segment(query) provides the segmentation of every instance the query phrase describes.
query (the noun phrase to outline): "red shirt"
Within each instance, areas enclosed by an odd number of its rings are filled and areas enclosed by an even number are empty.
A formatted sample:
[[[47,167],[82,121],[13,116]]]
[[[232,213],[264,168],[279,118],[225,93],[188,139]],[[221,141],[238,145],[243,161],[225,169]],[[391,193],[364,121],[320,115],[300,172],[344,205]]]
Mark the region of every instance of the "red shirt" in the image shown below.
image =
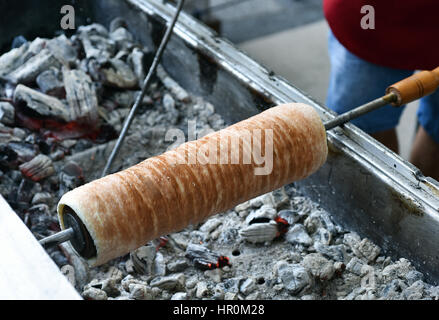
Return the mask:
[[[350,52],[367,61],[384,66],[402,69],[433,69],[439,66],[439,0],[324,0],[323,5],[325,16],[334,35]],[[373,6],[375,15],[375,29],[363,29],[361,23],[362,18],[368,13],[361,13],[361,8],[366,5]]]

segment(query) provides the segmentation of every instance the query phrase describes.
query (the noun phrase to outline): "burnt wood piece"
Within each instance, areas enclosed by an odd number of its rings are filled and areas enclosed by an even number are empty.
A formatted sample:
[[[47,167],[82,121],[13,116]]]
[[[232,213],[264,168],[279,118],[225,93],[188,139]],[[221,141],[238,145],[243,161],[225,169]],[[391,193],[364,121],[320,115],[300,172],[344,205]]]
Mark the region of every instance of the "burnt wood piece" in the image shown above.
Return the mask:
[[[186,90],[181,87],[177,82],[170,77],[161,65],[160,64],[157,68],[157,75],[158,77],[166,88],[170,90],[173,95],[179,100],[185,102],[189,102],[191,99],[189,95]]]
[[[109,34],[107,29],[103,26],[99,24],[93,24],[88,26],[81,26],[78,30],[78,37],[81,41],[87,59],[95,59],[100,63],[104,63],[108,61],[116,52],[116,42],[109,38]]]
[[[77,50],[73,46],[71,41],[63,34],[47,42],[47,47],[56,58],[63,64],[68,66],[72,66],[75,62],[77,58]]]
[[[35,80],[38,75],[45,70],[51,67],[59,67],[60,63],[51,52],[51,51],[47,49],[43,49],[36,55],[31,58],[8,75],[6,78],[10,81],[14,83],[29,83]]]
[[[130,50],[133,48],[134,44],[133,40],[134,40],[132,35],[127,29],[123,27],[120,27],[109,34],[110,38],[116,43],[118,50]]]
[[[51,68],[38,75],[36,79],[38,86],[43,93],[60,98],[65,97],[64,85],[60,78],[60,73],[58,69],[54,68]]]
[[[15,117],[15,110],[12,104],[8,102],[0,102],[0,122],[7,125],[13,125],[15,121],[14,119]]]
[[[185,256],[194,263],[195,267],[202,270],[208,270],[225,267],[226,265],[230,265],[228,257],[220,255],[216,253],[211,251],[207,248],[203,246],[195,244],[189,244],[186,250]]]
[[[70,113],[67,107],[63,102],[56,98],[37,91],[19,83],[15,90],[14,97],[14,102],[17,103],[23,101],[26,103],[27,107],[31,109],[41,116],[58,118],[68,122],[71,120]]]
[[[139,87],[141,87],[144,79],[145,79],[146,75],[146,73],[144,64],[145,58],[145,54],[142,50],[138,48],[134,48],[131,53],[128,57],[128,61],[130,64],[132,69],[138,80]]]
[[[52,161],[47,155],[40,154],[28,162],[21,164],[19,168],[23,176],[27,177],[33,181],[39,181],[55,173],[54,167],[53,166]]]
[[[83,123],[96,125],[98,120],[98,103],[96,89],[90,77],[82,70],[68,70],[67,68],[63,68],[63,76],[67,102],[69,106],[70,119]]]
[[[108,86],[119,88],[130,89],[134,88],[138,86],[138,80],[136,76],[129,66],[129,65],[121,60],[117,59],[110,59],[107,67],[102,67],[101,71],[103,75],[103,83]]]
[[[124,89],[131,89],[137,87],[138,85],[137,77],[131,69],[126,63],[121,60],[117,59],[111,59],[106,67],[104,67],[100,70],[103,76],[103,83],[108,86],[113,87]]]
[[[41,38],[37,38],[31,42],[27,42],[17,48],[11,50],[3,54],[0,58],[0,76],[4,76],[10,73],[16,69],[21,66],[32,57],[41,51],[44,47],[47,41]]]

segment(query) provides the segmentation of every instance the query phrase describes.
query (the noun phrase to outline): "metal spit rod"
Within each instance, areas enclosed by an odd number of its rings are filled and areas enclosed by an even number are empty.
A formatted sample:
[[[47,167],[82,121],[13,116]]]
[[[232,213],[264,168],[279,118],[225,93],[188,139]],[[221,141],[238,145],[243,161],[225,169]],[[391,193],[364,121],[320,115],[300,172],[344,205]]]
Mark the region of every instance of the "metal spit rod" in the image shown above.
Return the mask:
[[[368,112],[370,112],[395,101],[396,101],[397,97],[393,92],[384,96],[352,110],[334,118],[328,121],[324,124],[326,131],[343,124]],[[40,240],[40,244],[44,246],[58,245],[63,242],[71,240],[74,236],[74,232],[72,228],[69,228],[58,233],[45,238]]]
[[[325,129],[329,130],[346,123],[356,118],[369,112],[373,111],[397,100],[397,95],[393,92],[367,103],[340,115],[324,123]]]
[[[109,172],[110,168],[122,145],[127,132],[134,118],[134,116],[138,108],[144,97],[146,91],[160,61],[174,28],[176,22],[182,9],[185,0],[179,0],[172,20],[168,27],[159,47],[155,55],[151,66],[147,75],[144,80],[142,87],[141,93],[137,97],[131,109],[129,114],[126,119],[123,127],[116,143],[109,157],[102,173],[102,177],[106,175]]]
[[[69,228],[47,237],[40,240],[39,241],[40,244],[44,247],[55,245],[58,245],[64,242],[69,241],[73,238],[74,234],[74,232],[73,228]]]

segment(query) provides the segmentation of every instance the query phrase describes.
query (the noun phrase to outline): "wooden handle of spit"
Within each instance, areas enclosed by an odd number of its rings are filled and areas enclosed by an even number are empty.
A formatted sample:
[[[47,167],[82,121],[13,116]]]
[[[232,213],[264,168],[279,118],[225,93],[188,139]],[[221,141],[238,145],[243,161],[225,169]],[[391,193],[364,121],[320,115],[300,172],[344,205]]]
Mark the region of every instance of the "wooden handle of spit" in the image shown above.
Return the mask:
[[[190,224],[202,222],[210,215],[226,211],[243,202],[297,180],[307,177],[325,163],[328,151],[325,128],[315,108],[304,104],[296,103],[274,107],[248,119],[194,141],[190,141],[161,155],[150,158],[134,166],[120,172],[112,174],[79,187],[65,194],[57,205],[61,226],[64,230],[63,214],[68,210],[73,210],[87,229],[96,247],[96,256],[88,259],[90,265],[95,266],[125,254],[160,236],[183,229]],[[264,155],[264,161],[256,160],[255,155]],[[215,153],[218,157],[215,162],[215,157],[210,158]]]
[[[398,99],[392,104],[395,106],[401,106],[421,98],[430,94],[434,92],[439,86],[439,66],[437,68],[431,71],[422,71],[415,74],[388,87],[385,93],[395,93]]]

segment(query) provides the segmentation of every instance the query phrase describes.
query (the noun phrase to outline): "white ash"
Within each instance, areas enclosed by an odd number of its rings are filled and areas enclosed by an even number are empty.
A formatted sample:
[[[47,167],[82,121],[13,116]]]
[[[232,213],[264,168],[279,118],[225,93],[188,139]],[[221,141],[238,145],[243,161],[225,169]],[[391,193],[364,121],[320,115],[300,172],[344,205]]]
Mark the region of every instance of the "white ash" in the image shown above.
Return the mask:
[[[89,269],[80,258],[73,254],[70,247],[63,244],[61,250],[47,249],[50,255],[85,299],[101,300],[112,299],[120,300],[165,299],[179,300],[192,299],[304,299],[439,299],[439,288],[424,282],[424,276],[404,258],[394,261],[371,241],[334,223],[328,212],[289,185],[238,205],[233,209],[215,216],[197,225],[192,225],[179,232],[168,235],[168,242],[153,241],[127,255],[97,268]],[[0,75],[12,75],[13,81],[36,80],[39,88],[29,88],[20,83],[17,97],[29,102],[29,107],[43,114],[70,119],[70,114],[66,112],[67,101],[60,97],[63,82],[60,63],[87,74],[94,81],[98,103],[97,113],[100,120],[120,133],[123,122],[139,91],[139,87],[147,70],[141,62],[150,55],[151,50],[134,43],[125,24],[118,20],[112,23],[111,32],[99,24],[80,27],[77,34],[68,39],[64,35],[53,40],[37,39],[0,56]],[[113,146],[115,141],[96,142],[85,138],[68,137],[59,142],[43,139],[35,131],[15,125],[14,112],[8,102],[0,102],[0,191],[38,239],[57,232],[56,204],[63,193],[98,177]],[[188,138],[188,120],[196,120],[197,133],[220,129],[227,126],[212,104],[200,97],[190,95],[160,66],[157,71],[157,81],[152,83],[131,126],[113,170],[121,170],[167,150],[172,141],[164,141],[167,129],[176,128],[183,130]],[[210,270],[199,270],[185,255],[187,248],[200,243],[215,255],[229,257],[230,265]],[[48,155],[53,162],[54,173],[37,182],[26,181],[19,170],[19,165],[30,161],[40,154]],[[15,90],[15,86],[4,85],[0,89],[10,101]],[[279,217],[289,225],[280,225],[274,220]],[[74,50],[82,47],[84,59]],[[259,233],[263,229],[270,230],[269,235]],[[8,156],[17,157],[17,163],[9,160]],[[66,152],[63,160],[59,152]],[[50,157],[58,152],[57,158]]]

